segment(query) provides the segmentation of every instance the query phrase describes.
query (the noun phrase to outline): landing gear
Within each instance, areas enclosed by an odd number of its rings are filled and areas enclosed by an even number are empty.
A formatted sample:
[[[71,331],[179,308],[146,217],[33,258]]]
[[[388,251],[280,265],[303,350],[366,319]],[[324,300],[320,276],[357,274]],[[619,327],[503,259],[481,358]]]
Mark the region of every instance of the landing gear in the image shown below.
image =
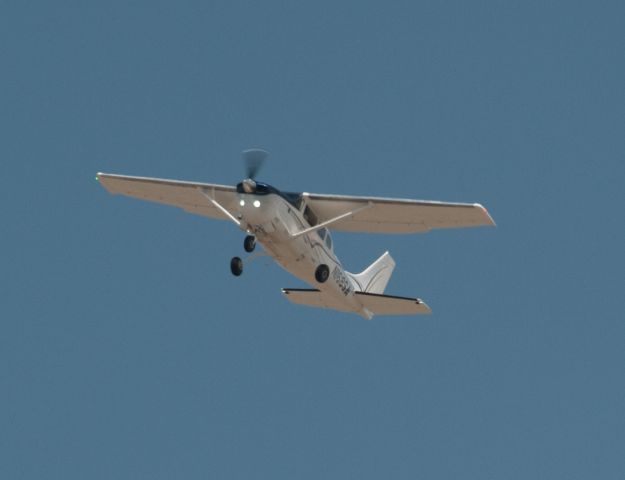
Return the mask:
[[[255,237],[251,235],[247,235],[244,240],[244,250],[249,253],[253,251],[254,250],[256,245],[256,241]]]
[[[322,283],[326,282],[329,277],[329,267],[325,264],[321,264],[316,268],[315,273],[315,278],[317,282]]]
[[[230,266],[232,274],[236,276],[240,276],[242,274],[243,270],[243,262],[241,258],[237,257],[234,257],[231,259]]]
[[[236,276],[240,276],[243,271],[243,260],[239,257],[233,257],[230,262],[230,266],[232,274]],[[256,237],[253,235],[246,235],[244,239],[243,246],[245,251],[250,253],[254,251],[256,246]],[[245,259],[246,262],[250,262],[256,258],[265,254],[261,251],[259,251],[251,255],[246,256]]]

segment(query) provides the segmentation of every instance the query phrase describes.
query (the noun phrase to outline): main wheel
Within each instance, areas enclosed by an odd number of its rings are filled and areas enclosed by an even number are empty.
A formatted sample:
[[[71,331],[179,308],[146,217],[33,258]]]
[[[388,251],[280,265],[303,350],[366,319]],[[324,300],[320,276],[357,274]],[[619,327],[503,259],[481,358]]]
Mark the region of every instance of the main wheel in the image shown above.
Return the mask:
[[[252,252],[255,248],[256,244],[256,240],[254,236],[250,235],[247,235],[244,240],[244,248],[246,252]]]
[[[237,257],[234,257],[231,259],[230,266],[232,274],[236,276],[240,276],[242,274],[243,270],[243,262],[241,258]]]
[[[315,273],[315,278],[317,282],[322,283],[326,282],[329,277],[329,267],[325,264],[321,264],[316,268]]]

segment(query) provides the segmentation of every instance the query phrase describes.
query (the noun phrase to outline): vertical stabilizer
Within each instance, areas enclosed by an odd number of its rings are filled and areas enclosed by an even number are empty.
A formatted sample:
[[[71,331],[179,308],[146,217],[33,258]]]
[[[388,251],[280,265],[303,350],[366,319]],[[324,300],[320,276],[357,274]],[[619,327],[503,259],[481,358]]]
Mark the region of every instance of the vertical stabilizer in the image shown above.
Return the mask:
[[[393,259],[387,251],[360,274],[355,274],[347,272],[353,283],[356,291],[378,294],[383,294],[396,264]]]

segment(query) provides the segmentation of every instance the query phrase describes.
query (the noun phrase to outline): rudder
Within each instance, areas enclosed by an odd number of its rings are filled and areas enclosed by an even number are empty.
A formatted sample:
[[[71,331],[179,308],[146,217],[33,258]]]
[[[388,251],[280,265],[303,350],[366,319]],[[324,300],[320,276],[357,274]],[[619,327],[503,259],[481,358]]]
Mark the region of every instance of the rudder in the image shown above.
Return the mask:
[[[395,266],[395,262],[388,251],[387,251],[362,272],[357,274],[346,272],[349,276],[353,283],[356,291],[378,294],[383,294],[386,287],[391,276]]]

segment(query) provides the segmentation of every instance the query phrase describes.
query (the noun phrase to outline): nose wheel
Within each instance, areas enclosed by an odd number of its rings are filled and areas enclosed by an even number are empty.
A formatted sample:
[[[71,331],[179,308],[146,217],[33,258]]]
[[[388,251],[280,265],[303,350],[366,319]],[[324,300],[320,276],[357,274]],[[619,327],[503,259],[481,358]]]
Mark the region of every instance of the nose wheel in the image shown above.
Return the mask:
[[[243,270],[243,262],[241,258],[239,257],[233,257],[231,260],[230,265],[231,271],[234,276],[239,276],[242,274]]]
[[[251,235],[247,235],[244,240],[244,250],[249,253],[250,253],[254,250],[256,245],[256,241],[255,237]]]
[[[231,271],[234,276],[240,276],[243,271],[243,260],[239,257],[233,257],[230,263],[230,267]],[[255,236],[251,235],[247,235],[244,239],[243,245],[246,252],[250,253],[254,251],[256,246],[256,240]],[[262,253],[257,252],[256,254],[250,255],[246,257],[246,261],[251,261],[257,257],[262,256]]]

